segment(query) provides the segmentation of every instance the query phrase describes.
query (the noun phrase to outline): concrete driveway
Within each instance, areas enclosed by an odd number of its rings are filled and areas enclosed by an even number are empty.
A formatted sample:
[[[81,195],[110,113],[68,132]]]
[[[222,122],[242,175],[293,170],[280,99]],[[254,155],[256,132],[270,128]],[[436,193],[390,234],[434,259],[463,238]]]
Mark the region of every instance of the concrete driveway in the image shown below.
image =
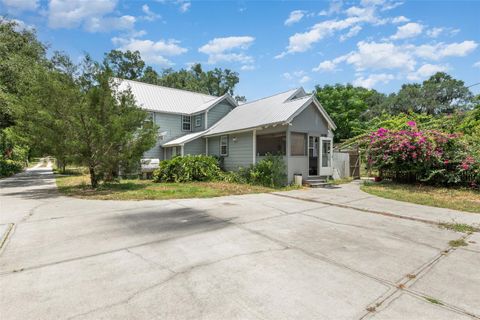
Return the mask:
[[[480,223],[480,215],[414,205],[378,198],[361,192],[355,183],[332,189],[299,190],[282,193],[164,201],[102,201],[67,198],[57,194],[50,168],[38,168],[0,182],[0,232],[4,235],[0,258],[0,319],[9,319],[355,319],[480,319],[480,238],[478,233],[468,235],[438,228],[438,221]],[[469,246],[452,249],[448,242],[464,237]]]

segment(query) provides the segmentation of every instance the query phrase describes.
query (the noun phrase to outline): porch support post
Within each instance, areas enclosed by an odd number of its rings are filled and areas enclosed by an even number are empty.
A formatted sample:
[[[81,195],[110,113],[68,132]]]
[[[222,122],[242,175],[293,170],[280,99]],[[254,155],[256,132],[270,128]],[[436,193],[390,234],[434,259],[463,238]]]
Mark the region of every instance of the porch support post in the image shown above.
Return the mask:
[[[184,154],[184,145],[181,145],[181,155],[183,158]]]
[[[205,150],[207,157],[209,153],[208,146],[208,136],[206,139],[206,140]]]
[[[253,139],[252,141],[253,157],[252,159],[253,161],[254,166],[256,162],[256,130],[253,130],[253,134],[252,135]]]

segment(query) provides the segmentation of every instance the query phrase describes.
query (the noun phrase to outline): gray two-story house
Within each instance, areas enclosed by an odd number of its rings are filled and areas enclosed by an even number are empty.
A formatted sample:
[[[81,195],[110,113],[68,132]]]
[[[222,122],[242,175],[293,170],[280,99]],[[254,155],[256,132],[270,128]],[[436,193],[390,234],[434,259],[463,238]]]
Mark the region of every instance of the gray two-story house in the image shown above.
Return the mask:
[[[237,170],[241,167],[246,167],[257,162],[268,153],[282,155],[286,163],[288,182],[292,181],[295,174],[301,174],[304,179],[332,176],[333,172],[332,156],[334,123],[314,96],[306,94],[302,87],[239,105],[229,94],[218,97],[182,90],[147,84],[135,81],[117,79],[120,90],[130,89],[139,106],[150,112],[153,121],[160,127],[156,146],[145,153],[143,158],[165,160],[177,155],[198,154],[214,155],[223,158],[225,170]]]

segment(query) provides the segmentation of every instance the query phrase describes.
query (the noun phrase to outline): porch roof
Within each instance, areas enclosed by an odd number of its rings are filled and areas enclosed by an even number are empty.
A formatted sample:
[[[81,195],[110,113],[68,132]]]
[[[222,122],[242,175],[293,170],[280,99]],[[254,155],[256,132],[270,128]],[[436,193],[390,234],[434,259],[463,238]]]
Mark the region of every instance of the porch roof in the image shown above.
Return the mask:
[[[170,141],[164,144],[163,143],[163,147],[171,147],[184,145],[184,144],[194,140],[204,135],[208,130],[197,132],[196,132],[188,134],[185,135]]]

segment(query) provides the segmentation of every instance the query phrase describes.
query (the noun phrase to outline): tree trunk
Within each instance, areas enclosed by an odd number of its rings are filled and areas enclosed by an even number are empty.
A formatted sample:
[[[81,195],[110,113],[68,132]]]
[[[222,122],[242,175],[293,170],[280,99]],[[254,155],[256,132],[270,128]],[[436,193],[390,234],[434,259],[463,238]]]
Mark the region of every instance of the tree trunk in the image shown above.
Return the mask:
[[[91,185],[92,188],[96,188],[98,184],[98,182],[94,167],[92,166],[90,166],[89,169]]]

